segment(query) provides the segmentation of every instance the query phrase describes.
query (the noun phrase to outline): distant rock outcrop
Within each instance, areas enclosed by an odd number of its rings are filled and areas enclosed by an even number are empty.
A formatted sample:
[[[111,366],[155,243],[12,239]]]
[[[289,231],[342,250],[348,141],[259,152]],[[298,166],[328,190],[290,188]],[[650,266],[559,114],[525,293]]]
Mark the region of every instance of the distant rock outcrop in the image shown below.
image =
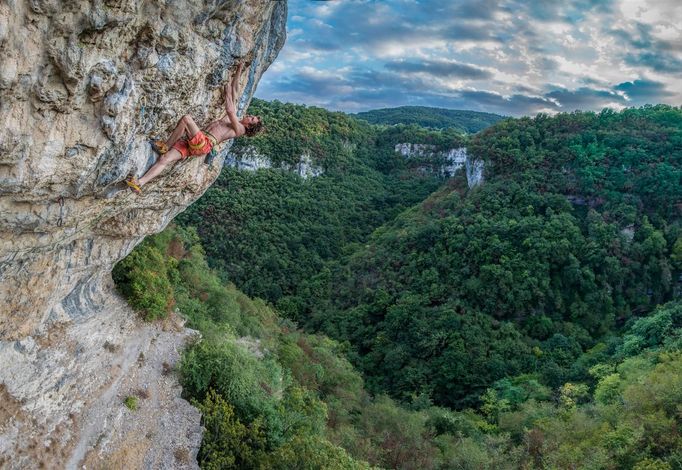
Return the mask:
[[[127,190],[123,182],[128,174],[142,175],[155,159],[147,142],[149,135],[164,136],[182,114],[191,113],[202,125],[223,113],[220,87],[238,60],[249,63],[240,85],[240,114],[248,105],[260,78],[285,42],[286,1],[258,0],[230,0],[157,2],[152,0],[16,0],[0,3],[0,167],[0,399],[8,405],[0,408],[0,468],[55,468],[70,465],[170,468],[193,466],[200,434],[197,415],[180,399],[176,381],[158,367],[148,370],[129,361],[129,354],[153,354],[155,363],[165,354],[171,364],[185,335],[138,323],[132,311],[116,299],[110,282],[110,268],[147,235],[160,231],[177,214],[202,195],[218,175],[229,146],[208,166],[198,159],[184,161],[148,185],[141,197]],[[125,414],[120,393],[134,393],[146,383],[151,388],[149,402],[160,414]],[[178,441],[152,434],[157,418],[184,428]],[[146,379],[137,380],[143,369]]]
[[[240,148],[238,151],[230,152],[225,159],[225,165],[231,166],[239,170],[252,171],[256,171],[260,169],[266,169],[275,167],[287,171],[293,172],[305,179],[322,175],[324,173],[322,168],[314,164],[311,156],[305,153],[301,155],[298,162],[292,165],[284,163],[274,165],[271,158],[258,152],[257,149],[251,146]]]
[[[473,158],[468,154],[466,147],[462,147],[443,150],[438,149],[435,145],[410,143],[400,143],[395,145],[395,151],[407,158],[416,159],[422,159],[429,162],[429,166],[424,166],[424,170],[427,171],[435,167],[440,174],[445,177],[452,177],[458,169],[465,168],[467,180],[469,188],[473,188],[483,182],[483,177],[484,161]]]

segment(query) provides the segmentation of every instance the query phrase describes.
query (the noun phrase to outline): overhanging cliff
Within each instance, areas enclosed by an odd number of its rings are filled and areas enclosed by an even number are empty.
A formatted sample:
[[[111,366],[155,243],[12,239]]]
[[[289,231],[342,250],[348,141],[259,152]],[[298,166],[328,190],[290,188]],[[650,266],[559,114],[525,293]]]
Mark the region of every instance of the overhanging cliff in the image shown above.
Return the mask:
[[[174,352],[180,344],[163,338],[184,335],[137,323],[129,310],[118,304],[111,290],[110,269],[147,235],[161,230],[171,219],[199,197],[217,177],[229,145],[225,146],[210,167],[199,158],[180,163],[145,187],[142,197],[127,190],[123,180],[130,174],[142,175],[155,158],[147,142],[149,136],[165,136],[181,115],[189,113],[202,125],[222,114],[221,86],[239,60],[249,64],[240,82],[240,114],[246,109],[260,78],[276,56],[285,41],[286,1],[259,0],[169,1],[101,0],[12,0],[0,2],[0,172],[0,398],[13,405],[0,409],[0,463],[16,459],[13,465],[34,465],[43,445],[59,456],[52,464],[77,464],[93,442],[77,441],[99,393],[130,378],[120,371],[131,369],[121,350],[141,352],[154,343],[168,343]],[[113,368],[100,376],[90,372],[83,364]],[[104,454],[113,455],[117,445],[111,444]],[[149,454],[140,451],[150,466]],[[105,347],[106,360],[98,360]]]

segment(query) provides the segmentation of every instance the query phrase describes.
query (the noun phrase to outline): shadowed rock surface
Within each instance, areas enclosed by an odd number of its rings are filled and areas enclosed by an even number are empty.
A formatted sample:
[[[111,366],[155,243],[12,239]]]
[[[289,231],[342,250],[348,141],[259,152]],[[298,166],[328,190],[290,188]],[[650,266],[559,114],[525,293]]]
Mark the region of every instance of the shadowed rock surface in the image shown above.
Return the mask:
[[[147,142],[150,136],[165,136],[182,114],[191,113],[201,126],[223,114],[221,87],[239,60],[249,64],[240,80],[240,115],[246,109],[260,78],[275,57],[285,40],[286,2],[265,0],[165,1],[105,0],[101,1],[11,0],[0,2],[0,162],[0,365],[0,394],[7,405],[0,410],[0,466],[35,467],[44,459],[48,468],[123,461],[119,451],[129,439],[135,440],[137,464],[147,467],[192,466],[200,438],[198,413],[185,410],[188,437],[178,445],[178,458],[169,463],[151,455],[173,454],[177,448],[160,449],[160,441],[148,436],[158,422],[139,413],[124,417],[120,394],[137,379],[126,355],[154,350],[154,357],[175,357],[187,333],[163,331],[160,326],[141,325],[127,306],[115,297],[110,280],[111,267],[147,235],[161,231],[171,219],[199,197],[217,177],[229,146],[225,144],[210,167],[197,158],[180,163],[145,187],[142,197],[129,192],[123,182],[129,174],[140,175],[156,160]],[[170,383],[158,389],[155,406],[172,417],[177,403],[180,391]],[[167,378],[158,368],[148,370],[148,383]],[[97,434],[94,440],[78,435],[85,428]],[[96,406],[113,410],[111,415],[97,413]]]

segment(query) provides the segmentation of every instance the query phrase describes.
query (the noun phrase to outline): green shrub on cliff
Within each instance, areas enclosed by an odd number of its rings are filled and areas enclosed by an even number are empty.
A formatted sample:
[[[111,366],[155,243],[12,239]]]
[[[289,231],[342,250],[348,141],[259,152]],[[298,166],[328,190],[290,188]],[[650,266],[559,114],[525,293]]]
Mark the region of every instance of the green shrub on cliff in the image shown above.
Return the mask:
[[[279,443],[283,440],[284,426],[282,414],[278,407],[278,401],[284,391],[284,379],[281,369],[273,359],[259,360],[246,350],[231,341],[220,341],[204,340],[189,348],[183,356],[180,368],[184,392],[188,396],[201,399],[213,389],[234,408],[238,418],[244,422],[250,423],[260,419],[263,423],[263,431],[271,443]]]
[[[194,403],[202,414],[202,424],[205,428],[200,451],[197,458],[200,468],[215,470],[233,468],[258,468],[258,464],[264,459],[267,445],[260,421],[256,420],[247,426],[243,424],[235,414],[234,409],[221,395],[210,389],[203,401]]]
[[[147,239],[127,257],[120,261],[113,269],[112,276],[120,292],[125,296],[132,307],[140,312],[145,319],[149,321],[165,317],[173,307],[175,303],[170,277],[172,271],[176,269],[174,260],[165,256],[153,239]]]

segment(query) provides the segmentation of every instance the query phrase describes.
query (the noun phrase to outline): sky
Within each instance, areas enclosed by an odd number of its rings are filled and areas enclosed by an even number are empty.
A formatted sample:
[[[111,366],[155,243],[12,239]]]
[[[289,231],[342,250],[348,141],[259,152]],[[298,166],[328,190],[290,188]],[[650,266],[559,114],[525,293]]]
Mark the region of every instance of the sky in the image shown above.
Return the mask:
[[[597,110],[607,107],[618,109],[652,103],[682,104],[682,0],[331,0],[327,1],[289,0],[287,41],[279,56],[261,80],[256,96],[263,99],[299,103],[348,112],[406,105],[419,105],[490,112],[514,116],[571,111],[578,109]]]

